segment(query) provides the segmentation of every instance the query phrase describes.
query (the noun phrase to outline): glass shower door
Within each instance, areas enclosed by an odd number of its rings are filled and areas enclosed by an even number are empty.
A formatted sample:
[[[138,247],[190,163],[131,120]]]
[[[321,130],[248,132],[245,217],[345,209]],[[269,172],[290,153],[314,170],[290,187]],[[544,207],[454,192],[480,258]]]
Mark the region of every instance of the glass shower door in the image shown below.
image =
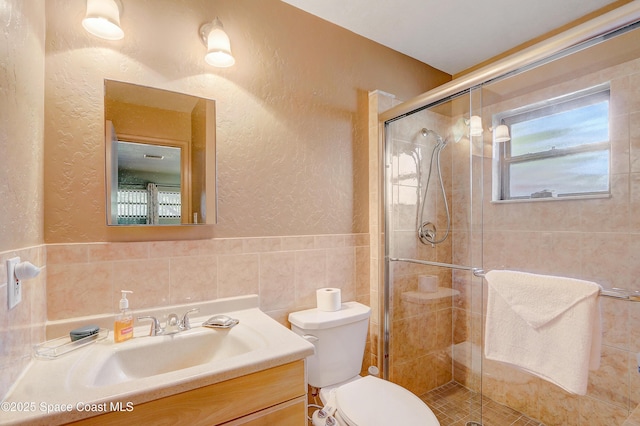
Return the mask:
[[[474,276],[473,270],[482,264],[482,165],[485,157],[482,136],[472,134],[471,120],[474,103],[480,108],[479,92],[471,91],[385,123],[385,253],[386,267],[384,308],[386,321],[383,349],[383,372],[385,377],[407,388],[427,402],[443,424],[463,419],[480,422],[482,414],[481,399],[482,279]]]

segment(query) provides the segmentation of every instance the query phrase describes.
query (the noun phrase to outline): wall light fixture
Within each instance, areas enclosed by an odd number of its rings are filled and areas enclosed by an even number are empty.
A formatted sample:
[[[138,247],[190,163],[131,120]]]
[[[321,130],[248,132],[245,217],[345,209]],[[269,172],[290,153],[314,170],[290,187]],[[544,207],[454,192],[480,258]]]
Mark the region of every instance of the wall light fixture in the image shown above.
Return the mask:
[[[205,56],[205,61],[211,65],[217,67],[229,67],[235,64],[235,58],[232,56],[229,37],[224,30],[221,22],[217,16],[213,22],[207,23],[200,27],[200,38],[207,48],[207,52]]]
[[[469,132],[470,136],[479,136],[483,134],[482,120],[480,116],[475,116],[475,115],[470,117],[470,130]]]
[[[509,129],[507,125],[501,124],[503,125],[498,125],[493,131],[493,138],[495,142],[501,143],[509,141],[511,139]]]
[[[98,37],[108,40],[119,40],[124,37],[124,33],[120,26],[120,15],[122,11],[122,4],[120,0],[87,0],[87,10],[86,15],[82,22],[82,24],[86,31]]]

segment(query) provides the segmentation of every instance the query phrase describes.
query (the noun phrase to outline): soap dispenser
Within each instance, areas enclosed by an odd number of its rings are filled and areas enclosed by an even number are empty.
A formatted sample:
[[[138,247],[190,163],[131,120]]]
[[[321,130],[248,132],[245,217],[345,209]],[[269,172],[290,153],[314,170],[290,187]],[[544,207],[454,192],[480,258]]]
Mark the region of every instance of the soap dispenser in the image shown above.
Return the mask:
[[[133,336],[133,317],[129,309],[129,302],[126,295],[134,292],[126,290],[121,290],[122,296],[119,305],[120,313],[115,317],[114,332],[114,339],[115,343],[123,342],[132,338]]]

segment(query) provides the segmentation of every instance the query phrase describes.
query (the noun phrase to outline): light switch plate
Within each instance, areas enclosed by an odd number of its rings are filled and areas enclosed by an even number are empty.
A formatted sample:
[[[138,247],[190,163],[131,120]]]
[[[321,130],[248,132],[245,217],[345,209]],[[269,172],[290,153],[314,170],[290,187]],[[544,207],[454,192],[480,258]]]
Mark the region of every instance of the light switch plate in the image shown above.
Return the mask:
[[[10,309],[14,308],[17,304],[21,302],[22,296],[22,285],[18,279],[16,279],[14,271],[15,271],[15,267],[20,261],[20,257],[14,257],[7,260],[6,259],[7,280],[7,294],[8,308]]]

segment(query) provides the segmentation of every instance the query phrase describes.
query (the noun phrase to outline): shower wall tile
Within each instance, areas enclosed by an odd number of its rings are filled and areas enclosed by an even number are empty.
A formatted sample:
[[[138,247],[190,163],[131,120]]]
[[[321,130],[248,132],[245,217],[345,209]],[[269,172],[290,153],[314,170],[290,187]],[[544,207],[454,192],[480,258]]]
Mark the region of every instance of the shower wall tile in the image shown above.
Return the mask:
[[[627,362],[627,352],[605,345],[602,348],[600,369],[590,372],[587,394],[591,397],[612,405],[616,405],[624,409],[629,409],[629,380]]]
[[[629,311],[635,304],[630,303],[625,300],[621,300],[610,298],[602,298],[600,301],[602,318],[603,344],[615,348],[622,350],[629,350],[630,332],[628,325],[630,320],[630,315]]]
[[[640,112],[634,112],[629,114],[628,118],[629,122],[628,132],[629,134],[629,142],[630,172],[640,172]]]
[[[612,115],[610,119],[611,123],[610,128],[611,152],[611,174],[628,174],[631,170],[632,159],[631,152],[633,144],[633,140],[630,136],[630,132],[632,127],[630,121],[634,114],[623,114],[619,115]],[[633,123],[634,127],[637,124]]]
[[[587,425],[605,425],[610,426],[622,425],[628,416],[629,412],[628,408],[622,408],[618,406],[609,404],[600,400],[591,398],[581,398],[579,405],[579,415],[578,417],[580,426]]]
[[[637,352],[633,351],[631,352],[627,352],[627,364],[629,379],[629,409],[634,411],[634,408],[638,408],[636,411],[640,412],[640,374],[638,370]]]
[[[437,370],[432,366],[436,365],[436,359],[434,355],[428,355],[413,359],[407,362],[395,362],[391,363],[390,380],[402,386],[417,395],[421,395],[437,387]],[[420,375],[415,373],[420,371]]]
[[[622,331],[628,331],[629,350],[635,353],[640,352],[640,325],[640,303],[630,303],[626,302],[628,315],[628,322],[625,329]],[[637,374],[640,376],[640,373]]]
[[[630,176],[630,189],[629,200],[630,206],[629,206],[631,214],[630,215],[630,230],[632,233],[632,235],[637,235],[640,231],[640,217],[637,213],[640,209],[640,173],[631,173]]]
[[[586,200],[580,204],[581,220],[581,230],[585,232],[596,229],[600,232],[625,232],[629,230],[629,174],[619,174],[617,175],[611,175],[610,186],[611,184],[611,198],[604,199]]]
[[[538,384],[538,391],[537,395],[539,406],[537,414],[535,417],[547,425],[556,425],[577,426],[581,425],[579,416],[580,410],[580,399],[578,396],[569,394],[563,391],[559,388],[545,381],[540,380]]]

